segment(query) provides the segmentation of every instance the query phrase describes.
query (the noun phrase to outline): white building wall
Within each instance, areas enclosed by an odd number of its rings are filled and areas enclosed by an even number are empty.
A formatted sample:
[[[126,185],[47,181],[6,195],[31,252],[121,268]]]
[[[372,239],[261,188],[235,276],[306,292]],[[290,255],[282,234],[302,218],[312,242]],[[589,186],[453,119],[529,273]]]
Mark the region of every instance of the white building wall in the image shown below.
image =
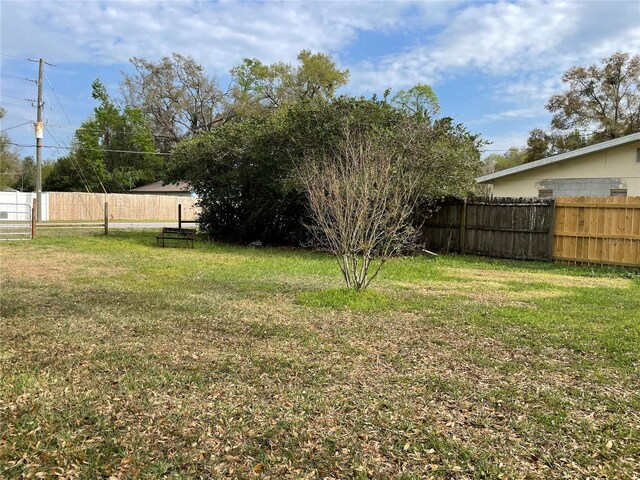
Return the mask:
[[[619,180],[618,188],[625,188],[628,196],[640,196],[640,163],[637,159],[637,151],[640,146],[640,142],[635,142],[630,144],[598,152],[514,174],[493,180],[492,190],[494,196],[503,197],[534,197],[538,196],[539,189],[544,187],[549,180],[568,180],[575,179],[575,188],[569,193],[563,192],[562,195],[586,195],[581,192],[583,185],[586,189],[588,182],[581,182],[581,179],[606,179]]]
[[[19,192],[0,192],[0,220],[25,220],[25,213],[30,212],[37,195],[33,192]],[[48,193],[43,192],[41,196],[42,202],[42,221],[48,221],[48,208],[49,204]]]

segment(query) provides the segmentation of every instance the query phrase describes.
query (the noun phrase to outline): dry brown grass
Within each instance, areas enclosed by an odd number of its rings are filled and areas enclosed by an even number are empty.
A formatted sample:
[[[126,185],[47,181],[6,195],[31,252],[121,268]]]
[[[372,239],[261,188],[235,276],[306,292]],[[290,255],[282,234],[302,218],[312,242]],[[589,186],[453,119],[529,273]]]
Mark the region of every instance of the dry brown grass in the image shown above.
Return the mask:
[[[4,259],[24,247],[2,245],[2,323],[0,341],[0,474],[8,478],[403,478],[635,478],[640,465],[640,438],[638,352],[633,350],[639,327],[631,309],[638,307],[638,282],[630,279],[573,277],[564,270],[543,272],[473,267],[454,259],[428,265],[431,279],[383,281],[372,297],[390,301],[363,311],[358,304],[311,306],[299,301],[299,293],[333,283],[331,261],[309,257],[309,263],[277,252],[205,247],[199,252],[155,249],[150,242],[132,255],[124,243],[122,251],[105,240],[95,250],[81,239],[51,248],[45,240],[27,247],[28,256],[37,258],[42,248],[49,249],[42,267],[59,269],[54,276],[32,274],[31,268],[5,267]],[[608,325],[596,314],[583,321],[585,298],[608,312]],[[225,262],[236,255],[242,262]]]

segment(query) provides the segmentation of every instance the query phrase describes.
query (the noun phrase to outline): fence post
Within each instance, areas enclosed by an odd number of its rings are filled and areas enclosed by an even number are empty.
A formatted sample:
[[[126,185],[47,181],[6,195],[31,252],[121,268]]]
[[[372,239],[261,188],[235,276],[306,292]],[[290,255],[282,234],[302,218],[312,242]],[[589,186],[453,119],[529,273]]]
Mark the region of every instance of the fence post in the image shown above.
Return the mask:
[[[460,253],[462,254],[464,253],[465,245],[465,229],[466,225],[467,203],[467,199],[465,198],[464,200],[461,218],[460,231]]]
[[[108,206],[108,202],[104,202],[104,234],[106,237],[109,233],[109,217]]]
[[[31,223],[31,237],[32,239],[36,237],[37,214],[37,200],[33,199],[35,200],[32,200]]]
[[[550,204],[551,212],[550,217],[549,234],[548,261],[553,262],[554,239],[555,233],[555,218],[556,202],[554,197]]]
[[[181,229],[182,227],[182,204],[178,204],[178,228]]]

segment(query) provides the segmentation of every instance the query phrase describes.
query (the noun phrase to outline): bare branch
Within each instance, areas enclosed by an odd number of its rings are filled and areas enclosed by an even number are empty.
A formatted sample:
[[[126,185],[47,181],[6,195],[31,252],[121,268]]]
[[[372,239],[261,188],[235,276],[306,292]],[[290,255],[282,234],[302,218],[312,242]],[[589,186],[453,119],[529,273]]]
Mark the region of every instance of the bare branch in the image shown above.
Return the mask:
[[[364,133],[351,131],[347,126],[343,133],[343,139],[336,150],[328,154],[324,152],[306,160],[298,175],[307,192],[313,224],[308,227],[319,246],[332,252],[336,257],[347,287],[359,290],[366,288],[377,275],[387,259],[412,243],[414,239],[414,232],[411,223],[417,196],[417,181],[411,176],[405,159],[396,152],[384,145],[383,139],[373,132]]]

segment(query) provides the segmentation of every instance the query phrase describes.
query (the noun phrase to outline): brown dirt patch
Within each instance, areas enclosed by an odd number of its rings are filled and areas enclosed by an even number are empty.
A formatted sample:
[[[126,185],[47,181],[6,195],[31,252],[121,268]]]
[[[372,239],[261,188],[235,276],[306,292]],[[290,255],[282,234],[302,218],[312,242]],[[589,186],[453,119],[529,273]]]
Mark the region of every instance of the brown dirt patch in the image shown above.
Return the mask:
[[[44,280],[56,282],[62,282],[67,281],[72,277],[84,274],[92,276],[117,275],[123,273],[125,269],[101,265],[93,256],[79,253],[50,251],[45,254],[36,256],[27,254],[21,255],[2,255],[2,268],[0,272],[0,278],[15,280],[21,279],[34,280]]]
[[[466,268],[459,268],[443,267],[443,273],[450,275],[467,279],[475,279],[490,283],[500,285],[508,282],[537,283],[547,283],[558,286],[565,287],[600,287],[623,288],[629,285],[629,280],[618,278],[584,277],[565,275],[560,275],[556,273],[509,271],[500,271]]]

